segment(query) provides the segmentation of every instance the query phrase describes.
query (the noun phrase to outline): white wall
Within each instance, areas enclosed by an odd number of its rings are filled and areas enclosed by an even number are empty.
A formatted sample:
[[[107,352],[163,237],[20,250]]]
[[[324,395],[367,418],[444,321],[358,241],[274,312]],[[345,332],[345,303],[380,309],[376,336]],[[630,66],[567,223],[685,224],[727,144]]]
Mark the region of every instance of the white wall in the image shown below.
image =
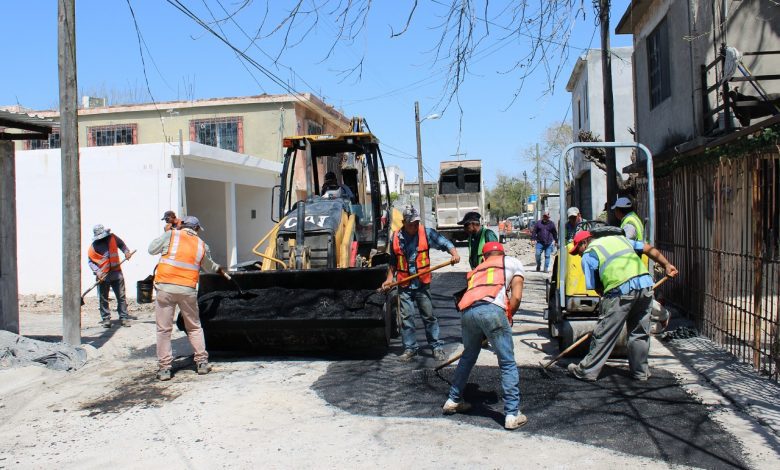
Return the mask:
[[[195,178],[187,177],[186,182],[187,206],[187,215],[196,216],[205,228],[199,235],[208,244],[213,260],[223,266],[227,265],[227,240],[225,226],[226,199],[225,194],[225,183],[218,181],[212,181]]]
[[[156,258],[147,254],[148,243],[162,232],[163,224],[160,219],[164,211],[178,204],[178,185],[170,163],[171,147],[166,144],[150,144],[134,146],[82,148],[80,153],[82,231],[82,285],[84,290],[94,282],[94,277],[86,264],[88,248],[92,240],[92,227],[100,222],[125,241],[129,248],[139,250],[134,258],[123,265],[123,270],[128,281],[128,295],[135,296],[135,282],[151,273],[156,263]],[[56,150],[17,151],[17,189],[19,285],[20,294],[61,294],[61,238],[62,234],[60,152]]]
[[[103,224],[125,241],[129,248],[138,250],[135,256],[123,265],[129,297],[135,297],[135,283],[152,273],[158,257],[147,254],[148,244],[162,233],[163,223],[160,219],[165,211],[171,209],[182,215],[187,215],[178,209],[181,204],[180,174],[186,174],[186,197],[189,214],[198,216],[207,229],[203,234],[217,263],[226,263],[226,235],[225,186],[227,181],[265,187],[264,192],[255,196],[259,220],[270,205],[270,187],[278,182],[279,163],[192,143],[184,142],[185,159],[182,169],[174,168],[173,161],[179,161],[178,145],[158,144],[106,147],[85,147],[80,149],[82,231],[82,291],[94,283],[94,278],[86,263],[94,224]],[[16,151],[17,207],[18,223],[17,248],[20,294],[61,294],[62,277],[61,246],[61,182],[59,149],[50,150]],[[254,238],[254,228],[246,227],[252,234],[236,233],[239,239]]]
[[[259,258],[251,252],[253,247],[274,225],[271,219],[271,190],[266,188],[259,188],[242,185],[236,185],[236,210],[238,263]],[[256,219],[251,219],[251,210],[256,210]]]

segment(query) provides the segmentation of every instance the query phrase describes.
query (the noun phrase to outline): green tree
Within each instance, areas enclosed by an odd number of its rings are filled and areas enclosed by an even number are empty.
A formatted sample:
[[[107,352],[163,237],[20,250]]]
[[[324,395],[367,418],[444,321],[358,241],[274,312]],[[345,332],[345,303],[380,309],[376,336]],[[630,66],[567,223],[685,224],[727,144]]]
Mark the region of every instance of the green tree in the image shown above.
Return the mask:
[[[526,183],[522,178],[498,173],[496,183],[494,187],[487,190],[486,195],[487,201],[490,205],[490,213],[500,219],[525,212],[524,208],[525,202],[532,191],[530,183]]]

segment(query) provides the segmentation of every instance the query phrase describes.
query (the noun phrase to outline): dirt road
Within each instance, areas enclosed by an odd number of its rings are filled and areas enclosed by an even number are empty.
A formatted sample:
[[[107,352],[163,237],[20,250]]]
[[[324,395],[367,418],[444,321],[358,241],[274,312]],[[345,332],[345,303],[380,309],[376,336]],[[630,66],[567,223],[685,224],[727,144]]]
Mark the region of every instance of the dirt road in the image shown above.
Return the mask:
[[[653,377],[643,385],[631,382],[621,362],[610,364],[598,384],[587,384],[567,378],[561,368],[554,368],[551,380],[540,375],[535,365],[556,351],[546,337],[546,326],[542,319],[544,274],[532,272],[528,276],[522,311],[514,327],[517,360],[521,368],[522,407],[530,423],[516,432],[505,432],[500,425],[501,400],[495,358],[489,351],[483,351],[465,396],[477,406],[472,414],[445,418],[440,413],[452,367],[434,375],[429,350],[425,350],[417,362],[402,366],[394,357],[401,349],[397,342],[386,357],[344,360],[330,358],[250,357],[213,353],[214,372],[204,377],[194,373],[186,338],[178,332],[174,344],[176,374],[171,382],[154,381],[154,320],[150,309],[133,311],[138,317],[131,328],[99,329],[96,309],[85,310],[83,336],[97,347],[86,367],[70,374],[36,367],[0,371],[0,468],[90,468],[107,467],[228,468],[487,467],[609,468],[641,465],[652,469],[676,466],[772,468],[777,461],[778,438],[736,411],[679,363],[663,345],[654,341],[652,348]],[[434,277],[435,305],[449,354],[459,350],[459,326],[450,295],[462,282],[466,261]],[[57,313],[25,311],[21,319],[24,335],[51,338],[60,333]]]

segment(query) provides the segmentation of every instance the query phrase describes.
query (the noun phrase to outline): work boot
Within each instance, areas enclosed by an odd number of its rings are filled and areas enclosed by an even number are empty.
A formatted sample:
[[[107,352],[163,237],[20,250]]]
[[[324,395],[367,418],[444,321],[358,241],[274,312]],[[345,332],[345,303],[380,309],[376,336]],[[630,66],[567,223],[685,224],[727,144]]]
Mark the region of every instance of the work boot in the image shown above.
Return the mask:
[[[402,354],[398,356],[399,360],[403,362],[408,362],[414,358],[417,354],[417,351],[415,350],[410,349],[406,349]]]
[[[508,430],[514,430],[526,424],[528,420],[526,416],[521,413],[516,414],[518,415],[506,415],[504,427]]]
[[[540,264],[537,264],[536,267],[536,272],[539,272],[540,270]]]
[[[210,367],[209,363],[204,361],[197,364],[196,369],[198,375],[204,375],[208,374],[211,370],[211,365]]]
[[[156,375],[158,380],[162,381],[166,381],[171,380],[172,376],[172,373],[171,368],[163,368],[158,370]]]
[[[443,349],[441,348],[435,348],[433,351],[433,356],[436,361],[441,361],[439,362],[445,361],[446,357],[447,357]]]
[[[110,319],[104,319],[100,321],[100,325],[105,328],[111,328],[111,323]]]
[[[464,401],[458,402],[448,399],[445,403],[442,408],[442,414],[449,415],[457,413],[463,413],[468,411],[471,409],[471,405]]]
[[[595,382],[597,379],[592,379],[587,377],[579,366],[580,365],[575,363],[571,363],[567,366],[567,370],[570,375],[579,380],[590,382]]]
[[[124,327],[130,327],[131,325],[131,323],[129,319],[122,319],[121,322],[121,326]]]

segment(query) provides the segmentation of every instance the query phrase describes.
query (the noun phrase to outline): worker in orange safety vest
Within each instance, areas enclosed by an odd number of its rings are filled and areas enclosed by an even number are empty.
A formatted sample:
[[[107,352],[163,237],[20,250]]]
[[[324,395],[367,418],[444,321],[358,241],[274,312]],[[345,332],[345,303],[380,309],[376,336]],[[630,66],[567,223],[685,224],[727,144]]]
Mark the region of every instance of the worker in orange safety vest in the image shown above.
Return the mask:
[[[97,288],[99,299],[99,308],[101,319],[100,324],[105,328],[111,328],[109,297],[109,291],[113,290],[117,300],[117,309],[121,326],[127,327],[131,326],[127,309],[125,283],[120,264],[121,262],[119,253],[121,249],[126,259],[131,259],[132,253],[119,237],[111,233],[111,229],[105,227],[101,223],[93,227],[93,240],[88,250],[88,264],[99,282]]]
[[[207,374],[210,370],[203,331],[201,326],[197,301],[197,288],[200,270],[211,273],[222,273],[223,269],[211,259],[208,245],[198,237],[198,232],[204,229],[196,216],[183,217],[180,230],[168,230],[149,244],[148,254],[161,256],[155,271],[155,286],[157,291],[155,309],[157,336],[158,380],[170,380],[172,376],[171,365],[173,360],[171,342],[171,336],[176,305],[180,309],[189,341],[194,351],[194,360],[196,364],[196,372],[200,375]]]
[[[505,256],[503,245],[497,242],[485,243],[483,250],[484,261],[467,275],[467,289],[458,303],[458,308],[462,313],[461,323],[464,351],[454,374],[448,398],[443,407],[443,414],[450,414],[467,411],[471,406],[463,400],[463,395],[470,373],[480,354],[483,338],[486,337],[497,357],[501,374],[505,416],[504,428],[511,430],[516,429],[527,423],[527,417],[520,412],[519,374],[514,356],[512,330],[509,319],[517,310],[521,302],[524,282],[524,265],[517,258]]]
[[[390,242],[392,250],[387,277],[381,288],[386,291],[396,275],[399,282],[430,267],[430,248],[450,253],[452,264],[460,262],[460,256],[452,243],[436,231],[421,225],[419,212],[413,206],[407,206],[403,213],[403,227],[394,233]],[[426,338],[432,350],[434,359],[442,362],[446,357],[443,348],[443,343],[439,338],[439,327],[438,320],[433,311],[430,288],[432,275],[428,272],[399,286],[401,325],[401,333],[404,351],[398,358],[403,362],[408,362],[418,354],[414,315],[416,305],[425,326]]]

